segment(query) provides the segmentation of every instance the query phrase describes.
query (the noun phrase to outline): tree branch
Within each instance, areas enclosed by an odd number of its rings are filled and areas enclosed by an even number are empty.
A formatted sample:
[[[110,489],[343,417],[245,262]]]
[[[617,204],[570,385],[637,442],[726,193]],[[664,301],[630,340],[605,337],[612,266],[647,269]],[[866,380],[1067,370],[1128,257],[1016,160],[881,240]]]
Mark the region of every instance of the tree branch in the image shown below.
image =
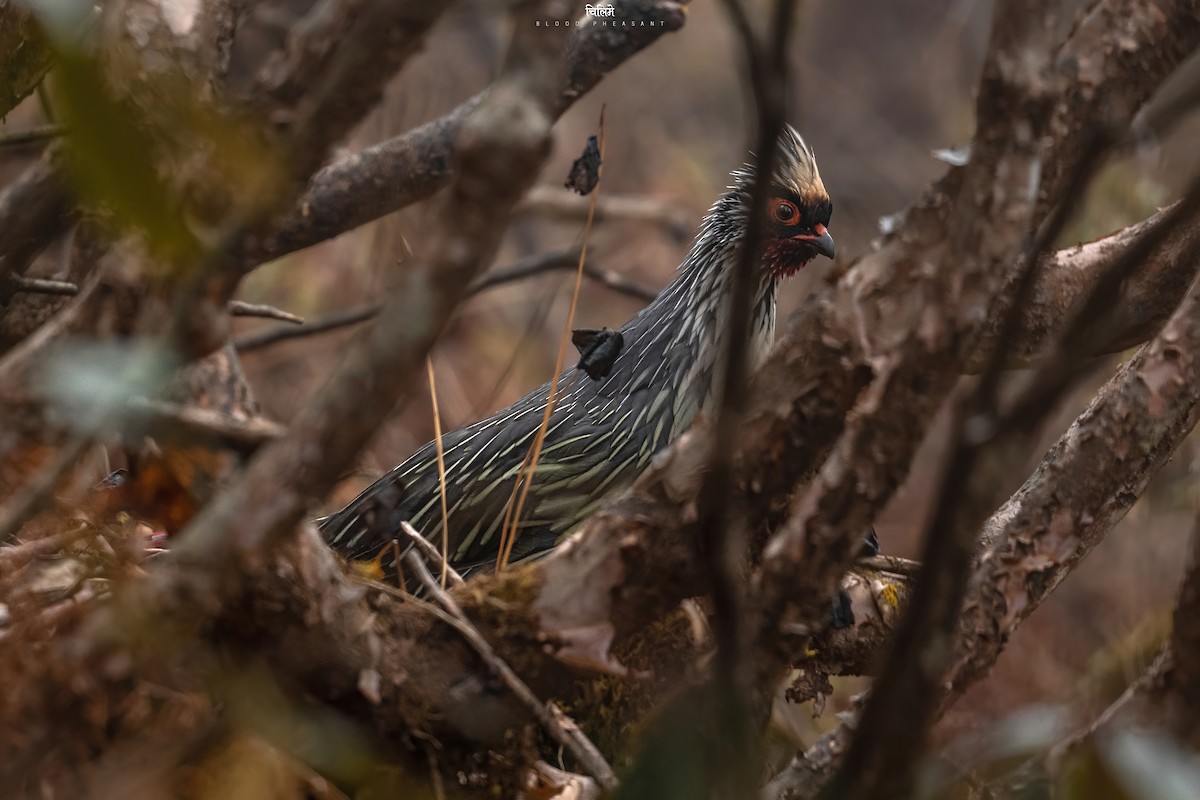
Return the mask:
[[[476,95],[445,116],[399,136],[332,163],[313,176],[308,189],[293,209],[275,222],[274,230],[245,242],[242,267],[246,269],[331,238],[425,198],[447,185],[454,170],[453,146],[464,120],[477,108],[484,95]],[[568,63],[541,99],[555,120],[608,73],[668,32],[679,30],[684,25],[686,0],[615,0],[616,17],[636,24],[624,27],[602,27],[586,16],[579,27],[573,27],[568,46]]]
[[[989,670],[1014,631],[1105,536],[1143,492],[1147,484],[1200,419],[1200,283],[1195,282],[1162,331],[1103,387],[1094,401],[1049,452],[1023,487],[983,525],[983,549],[959,620],[952,668],[944,680],[949,692],[940,699],[939,715]],[[770,784],[763,797],[811,798],[839,763],[858,721],[841,725],[796,759]],[[878,653],[879,639],[870,628],[861,637],[855,629],[849,634],[867,654]],[[1194,250],[1179,255],[1190,264],[1198,257]]]
[[[358,324],[374,318],[382,308],[379,304],[373,304],[337,312],[299,325],[276,326],[247,334],[235,340],[234,345],[240,353],[261,349],[280,342],[319,334]],[[579,249],[572,248],[567,250],[535,256],[507,267],[489,272],[474,281],[468,291],[468,297],[488,290],[556,270],[574,270],[578,268]],[[590,261],[583,266],[584,276],[620,294],[647,302],[652,301],[656,293],[642,288],[613,271],[604,269]]]
[[[54,55],[33,12],[23,4],[7,2],[0,4],[0,64],[4,65],[0,73],[0,117],[7,116],[21,101],[35,90],[52,65]]]
[[[1049,128],[1054,138],[1053,155],[1044,164],[1035,218],[1044,218],[1058,197],[1064,177],[1071,174],[1086,150],[1085,144],[1097,129],[1125,132],[1135,114],[1176,68],[1200,46],[1200,3],[1195,0],[1156,0],[1150,4],[1138,0],[1098,0],[1086,8],[1055,58],[1061,95]],[[1089,120],[1088,125],[1079,125],[1078,120]]]
[[[600,223],[611,220],[646,222],[661,226],[676,240],[683,241],[693,229],[694,223],[684,211],[668,202],[648,197],[635,196],[607,195],[597,199],[594,221]],[[571,191],[544,186],[534,188],[516,209],[516,213],[541,216],[581,222],[586,218],[590,200]]]
[[[276,596],[241,622],[269,625],[252,634],[266,652],[320,697],[376,707],[373,715],[385,731],[417,730],[424,724],[419,708],[438,696],[447,671],[442,665],[459,662],[461,644],[448,643],[454,658],[430,664],[438,692],[420,679],[399,684],[374,682],[368,673],[377,656],[395,665],[408,660],[397,652],[413,645],[402,637],[389,644],[367,620],[360,592],[347,588],[333,558],[309,525],[298,539],[293,534],[313,499],[329,489],[405,391],[470,280],[493,256],[512,208],[533,181],[549,152],[551,113],[540,99],[546,74],[555,74],[561,42],[528,24],[538,14],[553,14],[558,8],[523,5],[508,68],[464,125],[458,139],[458,176],[444,200],[443,224],[430,234],[430,253],[405,273],[405,282],[390,294],[383,313],[313,403],[299,416],[286,435],[260,449],[240,478],[199,514],[181,535],[181,542],[145,581],[137,582],[120,602],[93,615],[89,634],[61,655],[85,674],[96,674],[89,659],[137,644],[118,632],[171,628],[208,629],[214,622],[246,630],[244,625],[221,615],[239,605],[232,598]],[[349,626],[332,639],[312,638],[315,620]],[[51,749],[62,745],[32,737],[26,744]],[[120,692],[120,679],[99,689]],[[469,727],[469,719],[458,716],[448,722]],[[282,573],[262,566],[289,564]],[[314,615],[300,608],[323,608]],[[285,595],[291,610],[278,604]]]
[[[597,783],[607,791],[613,791],[619,786],[615,773],[599,751],[574,722],[552,704],[543,703],[505,662],[497,656],[487,641],[471,623],[453,598],[440,587],[430,572],[421,554],[415,549],[409,551],[405,558],[424,588],[434,597],[451,618],[444,620],[458,631],[473,647],[491,671],[498,675],[508,688],[560,745],[567,748]]]
[[[947,705],[989,669],[1013,631],[1054,587],[1082,560],[1139,497],[1149,481],[1200,417],[1200,285],[1194,284],[1163,330],[1113,377],[1050,452],[1030,479],[984,526],[983,540],[987,546],[975,574],[958,630],[955,662],[948,679]]]
[[[1169,207],[1143,221],[1091,242],[1064,249],[1041,259],[1035,273],[1033,288],[1027,303],[1018,312],[1020,316],[1014,337],[1007,342],[1008,367],[1021,367],[1033,364],[1046,355],[1046,349],[1066,320],[1071,319],[1087,296],[1092,293],[1098,280],[1139,238],[1169,221]],[[1177,306],[1200,267],[1196,254],[1200,239],[1200,227],[1185,224],[1172,226],[1165,239],[1122,282],[1119,301],[1111,327],[1112,341],[1094,344],[1092,355],[1118,352],[1143,342],[1154,334]],[[975,372],[983,367],[984,355],[999,345],[997,320],[990,320],[978,347],[967,360],[966,371]]]

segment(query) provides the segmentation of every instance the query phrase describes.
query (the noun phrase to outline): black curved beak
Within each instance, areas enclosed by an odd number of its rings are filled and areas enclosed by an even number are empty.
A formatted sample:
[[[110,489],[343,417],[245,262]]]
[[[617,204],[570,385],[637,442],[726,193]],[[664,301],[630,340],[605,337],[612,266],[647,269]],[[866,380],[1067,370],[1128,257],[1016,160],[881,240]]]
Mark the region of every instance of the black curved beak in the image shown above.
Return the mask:
[[[836,255],[835,244],[833,238],[827,230],[819,236],[809,240],[818,253],[826,256],[834,261]]]

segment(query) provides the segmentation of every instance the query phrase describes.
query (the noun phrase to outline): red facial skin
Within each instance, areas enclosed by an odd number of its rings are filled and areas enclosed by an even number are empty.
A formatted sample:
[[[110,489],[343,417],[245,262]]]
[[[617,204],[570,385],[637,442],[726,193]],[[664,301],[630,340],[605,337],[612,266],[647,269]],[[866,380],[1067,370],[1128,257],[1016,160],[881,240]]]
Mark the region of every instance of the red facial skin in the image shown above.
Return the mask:
[[[790,237],[768,234],[763,247],[763,261],[766,266],[777,279],[789,278],[801,270],[819,254],[810,241],[826,233],[825,225],[817,224],[814,228],[814,234],[801,234]]]

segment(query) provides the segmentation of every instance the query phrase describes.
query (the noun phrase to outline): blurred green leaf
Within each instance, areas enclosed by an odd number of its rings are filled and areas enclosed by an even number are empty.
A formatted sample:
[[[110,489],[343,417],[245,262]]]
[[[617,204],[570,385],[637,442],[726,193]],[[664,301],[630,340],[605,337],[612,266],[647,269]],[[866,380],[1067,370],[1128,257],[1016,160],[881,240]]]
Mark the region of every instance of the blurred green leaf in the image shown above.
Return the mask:
[[[940,753],[925,759],[921,769],[918,797],[955,798],[974,796],[975,789],[980,785],[1004,790],[998,796],[1014,798],[1040,797],[1045,788],[1044,776],[1039,774],[1036,757],[1058,742],[1067,731],[1068,718],[1063,709],[1052,706],[1035,706],[1010,715],[978,732],[961,738],[949,746],[944,755]]]
[[[136,124],[133,111],[116,103],[107,90],[95,59],[64,50],[60,55],[55,87],[64,120],[71,129],[70,146],[72,173],[78,188],[84,198],[112,212],[120,224],[133,226],[143,232],[152,251],[170,261],[181,260],[198,252],[198,245],[184,222],[180,206],[156,171],[153,160],[159,147],[144,125]]]
[[[120,228],[139,230],[158,261],[175,268],[193,265],[230,230],[274,208],[286,183],[285,156],[258,122],[223,112],[200,94],[201,88],[179,65],[157,64],[152,70],[141,61],[151,56],[116,47],[105,53],[103,41],[88,49],[60,46],[54,86],[63,117],[72,132],[68,140],[72,176],[81,195]]]
[[[1056,797],[1062,800],[1194,800],[1200,797],[1200,762],[1196,755],[1163,734],[1127,729],[1088,739],[1074,747],[1059,776]]]
[[[1138,800],[1197,800],[1200,796],[1200,759],[1171,738],[1161,734],[1131,730],[1123,730],[1106,737],[1099,746],[1099,751],[1129,796]]]
[[[89,340],[71,340],[50,350],[41,376],[42,386],[54,411],[78,431],[94,435],[102,435],[126,413],[130,400],[139,397],[154,396],[165,385],[177,366],[175,357],[163,346],[150,341],[100,342]]]

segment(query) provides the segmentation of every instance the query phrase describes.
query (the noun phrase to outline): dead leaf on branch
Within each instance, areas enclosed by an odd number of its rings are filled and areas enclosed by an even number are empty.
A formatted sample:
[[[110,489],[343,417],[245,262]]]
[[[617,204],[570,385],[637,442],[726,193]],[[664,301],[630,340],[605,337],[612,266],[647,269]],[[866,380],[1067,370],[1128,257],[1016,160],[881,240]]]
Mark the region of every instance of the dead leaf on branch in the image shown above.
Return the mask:
[[[581,195],[588,195],[594,190],[599,180],[602,161],[597,136],[591,135],[588,140],[581,156],[574,161],[564,184],[565,187],[574,191]]]

